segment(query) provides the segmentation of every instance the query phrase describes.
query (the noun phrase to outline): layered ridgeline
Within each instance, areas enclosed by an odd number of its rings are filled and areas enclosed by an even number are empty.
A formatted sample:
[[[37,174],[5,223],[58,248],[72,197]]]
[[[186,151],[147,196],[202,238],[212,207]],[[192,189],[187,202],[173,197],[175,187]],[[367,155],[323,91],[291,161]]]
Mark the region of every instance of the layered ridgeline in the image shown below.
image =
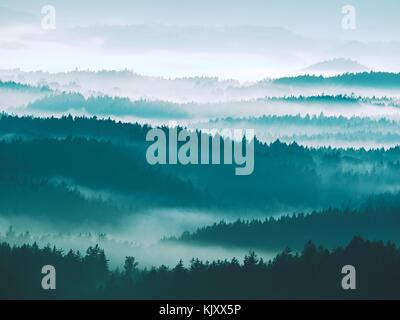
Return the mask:
[[[223,129],[244,128],[255,129],[257,137],[261,142],[271,143],[278,139],[288,143],[295,142],[301,145],[315,147],[321,146],[367,148],[395,147],[399,139],[400,104],[398,99],[393,97],[366,97],[339,94],[333,95],[266,97],[256,99],[211,103],[177,103],[155,100],[144,99],[132,100],[126,97],[97,96],[93,95],[86,97],[80,93],[53,92],[43,88],[7,83],[11,88],[19,87],[5,93],[0,90],[0,97],[3,97],[1,108],[9,113],[34,115],[43,117],[69,115],[96,116],[102,118],[111,118],[130,122],[137,121],[141,123],[163,124],[178,123],[193,129]]]
[[[214,103],[175,103],[164,101],[144,99],[134,100],[125,97],[93,96],[85,97],[79,93],[53,93],[19,108],[18,112],[23,113],[41,115],[68,115],[69,113],[105,117],[109,116],[123,118],[136,117],[144,122],[148,119],[158,119],[166,123],[171,120],[195,122],[199,119],[207,119],[219,117],[258,117],[266,115],[284,116],[289,115],[315,116],[322,114],[330,116],[360,116],[377,118],[382,117],[394,118],[398,119],[400,114],[400,105],[397,99],[387,97],[375,98],[368,98],[352,95],[328,95],[271,97]]]
[[[22,107],[24,107],[30,103],[44,98],[53,93],[53,91],[46,85],[31,85],[13,81],[4,81],[0,80],[0,110],[4,112],[10,110],[10,111],[15,111]]]
[[[396,146],[398,139],[398,124],[400,117],[400,78],[399,74],[379,72],[366,72],[327,77],[308,75],[260,81],[256,83],[243,84],[233,81],[223,81],[213,78],[200,78],[168,79],[145,77],[128,71],[120,72],[89,72],[79,71],[61,74],[12,72],[1,71],[0,94],[1,101],[0,110],[21,115],[50,116],[60,116],[69,114],[101,117],[140,123],[168,124],[172,121],[198,129],[210,127],[225,128],[255,128],[259,141],[271,143],[278,139],[283,142],[295,142],[301,145],[315,147],[325,146],[338,147],[390,148]]]
[[[112,269],[108,266],[107,257],[103,250],[96,246],[89,247],[84,255],[72,250],[66,253],[56,248],[48,247],[41,249],[36,245],[26,245],[19,247],[12,247],[5,243],[0,243],[0,260],[8,262],[0,264],[1,299],[397,299],[400,293],[400,251],[393,243],[369,242],[355,237],[348,245],[330,251],[310,243],[306,244],[300,254],[295,254],[286,249],[269,262],[260,259],[254,252],[250,252],[242,261],[235,259],[206,262],[194,258],[187,267],[181,261],[171,268],[164,266],[143,269],[139,262],[132,256],[126,257],[123,267],[118,270]],[[56,290],[43,290],[40,286],[43,276],[40,272],[43,266],[50,264],[57,269]],[[343,276],[341,272],[343,266],[351,264],[357,271],[356,290],[343,290],[341,284]]]
[[[400,74],[385,72],[368,72],[350,73],[329,77],[306,75],[276,79],[267,79],[252,83],[242,83],[232,80],[220,80],[216,78],[202,77],[167,79],[158,77],[148,77],[129,71],[101,71],[97,72],[83,71],[77,71],[62,73],[32,72],[25,72],[17,70],[0,70],[0,77],[1,81],[12,81],[37,86],[45,85],[58,92],[73,92],[87,95],[103,95],[127,97],[134,100],[145,98],[157,100],[164,100],[181,103],[195,102],[200,103],[255,99],[267,96],[320,95],[324,93],[330,95],[345,94],[349,95],[353,93],[358,96],[394,96],[399,97],[400,89]]]
[[[115,116],[119,117],[134,116],[142,118],[180,119],[188,117],[187,111],[185,111],[185,107],[181,105],[162,101],[153,101],[142,99],[132,101],[128,98],[104,96],[92,96],[85,98],[82,94],[76,93],[62,93],[51,95],[28,104],[25,109],[29,113],[34,113],[67,114],[70,112],[80,112],[84,114],[102,116]]]
[[[80,219],[113,222],[122,216],[135,214],[149,208],[175,208],[214,211],[238,217],[260,215],[265,216],[333,206],[338,207],[345,205],[357,206],[359,202],[373,194],[398,191],[400,184],[400,148],[367,150],[319,148],[312,149],[293,144],[286,144],[276,141],[268,145],[255,140],[254,173],[248,176],[235,176],[235,165],[150,165],[146,159],[146,150],[153,143],[145,141],[149,126],[121,123],[110,120],[68,117],[43,119],[2,115],[0,119],[0,162],[0,211],[3,216],[27,216],[54,221],[58,219],[80,224]]]
[[[253,128],[258,139],[263,142],[272,143],[278,139],[282,142],[289,144],[295,142],[303,146],[316,147],[322,147],[326,146],[347,148],[351,147],[358,148],[388,148],[398,146],[400,139],[400,121],[387,118],[377,118],[353,116],[352,117],[336,116],[326,116],[322,114],[313,116],[289,115],[272,115],[257,117],[231,118],[233,117],[214,119],[208,122],[192,124],[189,128],[216,129],[222,130],[225,128]],[[305,100],[311,100],[311,98],[305,98]]]
[[[23,91],[35,93],[42,92],[50,92],[51,90],[48,85],[43,85],[39,86],[39,85],[35,86],[35,85],[24,84],[19,82],[11,81],[0,81],[0,89],[2,90],[15,91]]]

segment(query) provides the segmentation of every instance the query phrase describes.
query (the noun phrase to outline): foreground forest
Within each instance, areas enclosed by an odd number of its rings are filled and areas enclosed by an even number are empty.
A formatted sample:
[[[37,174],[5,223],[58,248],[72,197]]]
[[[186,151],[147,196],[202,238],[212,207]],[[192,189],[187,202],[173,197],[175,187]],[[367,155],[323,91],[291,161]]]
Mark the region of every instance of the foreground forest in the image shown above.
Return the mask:
[[[206,262],[194,258],[187,267],[180,261],[173,269],[162,266],[143,270],[134,257],[127,257],[123,268],[119,270],[110,270],[105,253],[97,246],[88,248],[85,255],[71,251],[65,253],[61,250],[49,247],[41,249],[36,245],[26,245],[19,247],[11,247],[6,243],[0,244],[0,261],[7,261],[0,265],[0,299],[170,299],[398,299],[400,295],[400,249],[391,243],[369,242],[359,238],[355,238],[346,246],[329,251],[310,242],[306,244],[300,255],[286,250],[280,253],[271,261],[264,261],[251,251],[241,263],[236,259],[231,260]],[[40,269],[47,264],[53,265],[57,271],[57,289],[45,291],[41,287],[42,274]],[[352,265],[357,269],[356,280],[357,290],[344,291],[341,284],[343,276],[341,272],[344,265]]]

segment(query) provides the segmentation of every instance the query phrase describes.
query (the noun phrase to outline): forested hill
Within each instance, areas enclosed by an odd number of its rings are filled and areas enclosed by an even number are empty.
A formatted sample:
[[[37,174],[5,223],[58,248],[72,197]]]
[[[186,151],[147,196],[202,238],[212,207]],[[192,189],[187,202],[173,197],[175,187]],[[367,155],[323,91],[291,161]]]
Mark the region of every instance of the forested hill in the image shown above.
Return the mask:
[[[276,84],[283,85],[305,85],[316,86],[320,85],[329,86],[348,86],[367,87],[380,88],[384,87],[389,88],[400,88],[400,73],[376,72],[363,72],[361,73],[346,73],[346,74],[329,77],[310,75],[303,75],[295,77],[285,77],[272,81]]]
[[[70,136],[92,138],[106,140],[110,140],[117,139],[125,141],[137,141],[144,142],[146,134],[150,126],[129,123],[117,122],[110,119],[103,119],[101,120],[96,118],[64,116],[59,118],[54,117],[48,118],[43,118],[27,116],[22,117],[12,116],[5,113],[0,114],[0,136],[8,137],[35,138],[60,138]]]
[[[112,221],[115,216],[110,207],[124,207],[122,211],[134,212],[142,207],[191,208],[203,208],[219,210],[242,217],[255,211],[267,215],[278,210],[290,213],[299,208],[339,207],[344,204],[353,204],[372,194],[398,190],[400,186],[400,148],[371,150],[335,149],[328,148],[310,149],[294,144],[287,145],[278,141],[268,145],[255,141],[255,172],[249,176],[235,176],[235,165],[160,165],[152,166],[146,162],[146,149],[151,143],[144,140],[149,127],[106,120],[67,117],[42,119],[26,117],[22,118],[3,115],[0,119],[0,190],[0,211],[3,215],[20,214],[51,216],[53,220],[61,216],[73,220],[75,214],[88,211],[86,205],[79,209],[82,203],[78,198],[82,198],[94,208],[107,204],[101,216]],[[75,200],[67,203],[78,203],[73,208],[73,215],[60,214],[64,207],[56,204],[66,202],[62,198]],[[51,198],[58,199],[51,206]]]
[[[177,238],[164,239],[163,241],[202,245],[208,245],[228,247],[251,248],[259,250],[282,250],[287,247],[296,250],[301,250],[301,244],[311,240],[315,243],[330,248],[346,244],[356,235],[371,240],[380,240],[393,241],[400,244],[399,228],[400,224],[400,193],[372,196],[356,209],[347,208],[339,209],[327,209],[306,214],[287,215],[277,218],[272,217],[264,219],[245,220],[241,219],[231,223],[221,221],[210,226],[202,227],[192,233],[186,232]]]
[[[44,85],[40,86],[34,86],[17,82],[11,81],[4,81],[0,80],[0,89],[13,90],[22,90],[26,92],[44,92],[48,93],[52,91],[51,90],[48,86]]]

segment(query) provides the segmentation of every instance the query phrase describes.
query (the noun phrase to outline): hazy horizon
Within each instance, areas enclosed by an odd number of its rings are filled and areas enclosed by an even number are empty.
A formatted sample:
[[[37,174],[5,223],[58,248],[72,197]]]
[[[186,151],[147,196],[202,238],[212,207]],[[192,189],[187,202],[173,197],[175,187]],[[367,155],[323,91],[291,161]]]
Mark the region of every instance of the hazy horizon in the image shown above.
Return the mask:
[[[20,1],[16,3],[4,0],[0,6],[0,69],[20,68],[25,71],[41,70],[55,72],[73,71],[77,68],[81,70],[132,70],[144,75],[172,78],[204,76],[250,81],[294,75],[304,72],[309,66],[334,59],[350,59],[372,70],[400,72],[400,63],[396,57],[400,54],[400,24],[395,14],[400,8],[400,3],[392,0],[368,2],[356,0],[351,3],[356,10],[356,29],[347,30],[342,28],[342,7],[348,4],[340,0],[328,1],[305,0],[299,5],[297,1],[261,1],[257,0],[232,2],[222,1],[154,1],[150,4],[143,0],[132,1],[118,0],[111,3],[93,4],[91,0],[84,3],[54,1],[50,4],[55,8],[55,29],[42,29],[41,24],[44,15],[41,11],[46,2]]]

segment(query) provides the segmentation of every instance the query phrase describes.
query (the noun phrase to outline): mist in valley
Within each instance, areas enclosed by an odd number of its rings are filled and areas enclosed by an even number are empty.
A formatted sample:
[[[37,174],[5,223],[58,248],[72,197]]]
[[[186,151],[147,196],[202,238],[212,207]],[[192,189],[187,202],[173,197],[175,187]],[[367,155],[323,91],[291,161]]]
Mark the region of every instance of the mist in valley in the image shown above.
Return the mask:
[[[111,268],[121,268],[127,256],[134,256],[139,263],[141,268],[163,265],[174,267],[181,259],[186,266],[192,259],[197,258],[204,261],[242,259],[252,248],[245,249],[228,246],[175,243],[164,241],[162,239],[177,236],[186,231],[195,231],[199,226],[212,224],[221,220],[234,222],[235,218],[208,212],[191,212],[174,210],[167,212],[160,210],[160,212],[147,212],[138,215],[128,216],[109,225],[92,222],[88,223],[83,222],[78,225],[33,220],[28,217],[17,218],[13,217],[0,217],[0,241],[6,241],[13,245],[20,245],[37,243],[39,247],[54,246],[66,252],[72,250],[84,253],[91,246],[99,245],[105,252]],[[261,250],[257,250],[257,254],[267,260],[272,259],[276,252]]]

